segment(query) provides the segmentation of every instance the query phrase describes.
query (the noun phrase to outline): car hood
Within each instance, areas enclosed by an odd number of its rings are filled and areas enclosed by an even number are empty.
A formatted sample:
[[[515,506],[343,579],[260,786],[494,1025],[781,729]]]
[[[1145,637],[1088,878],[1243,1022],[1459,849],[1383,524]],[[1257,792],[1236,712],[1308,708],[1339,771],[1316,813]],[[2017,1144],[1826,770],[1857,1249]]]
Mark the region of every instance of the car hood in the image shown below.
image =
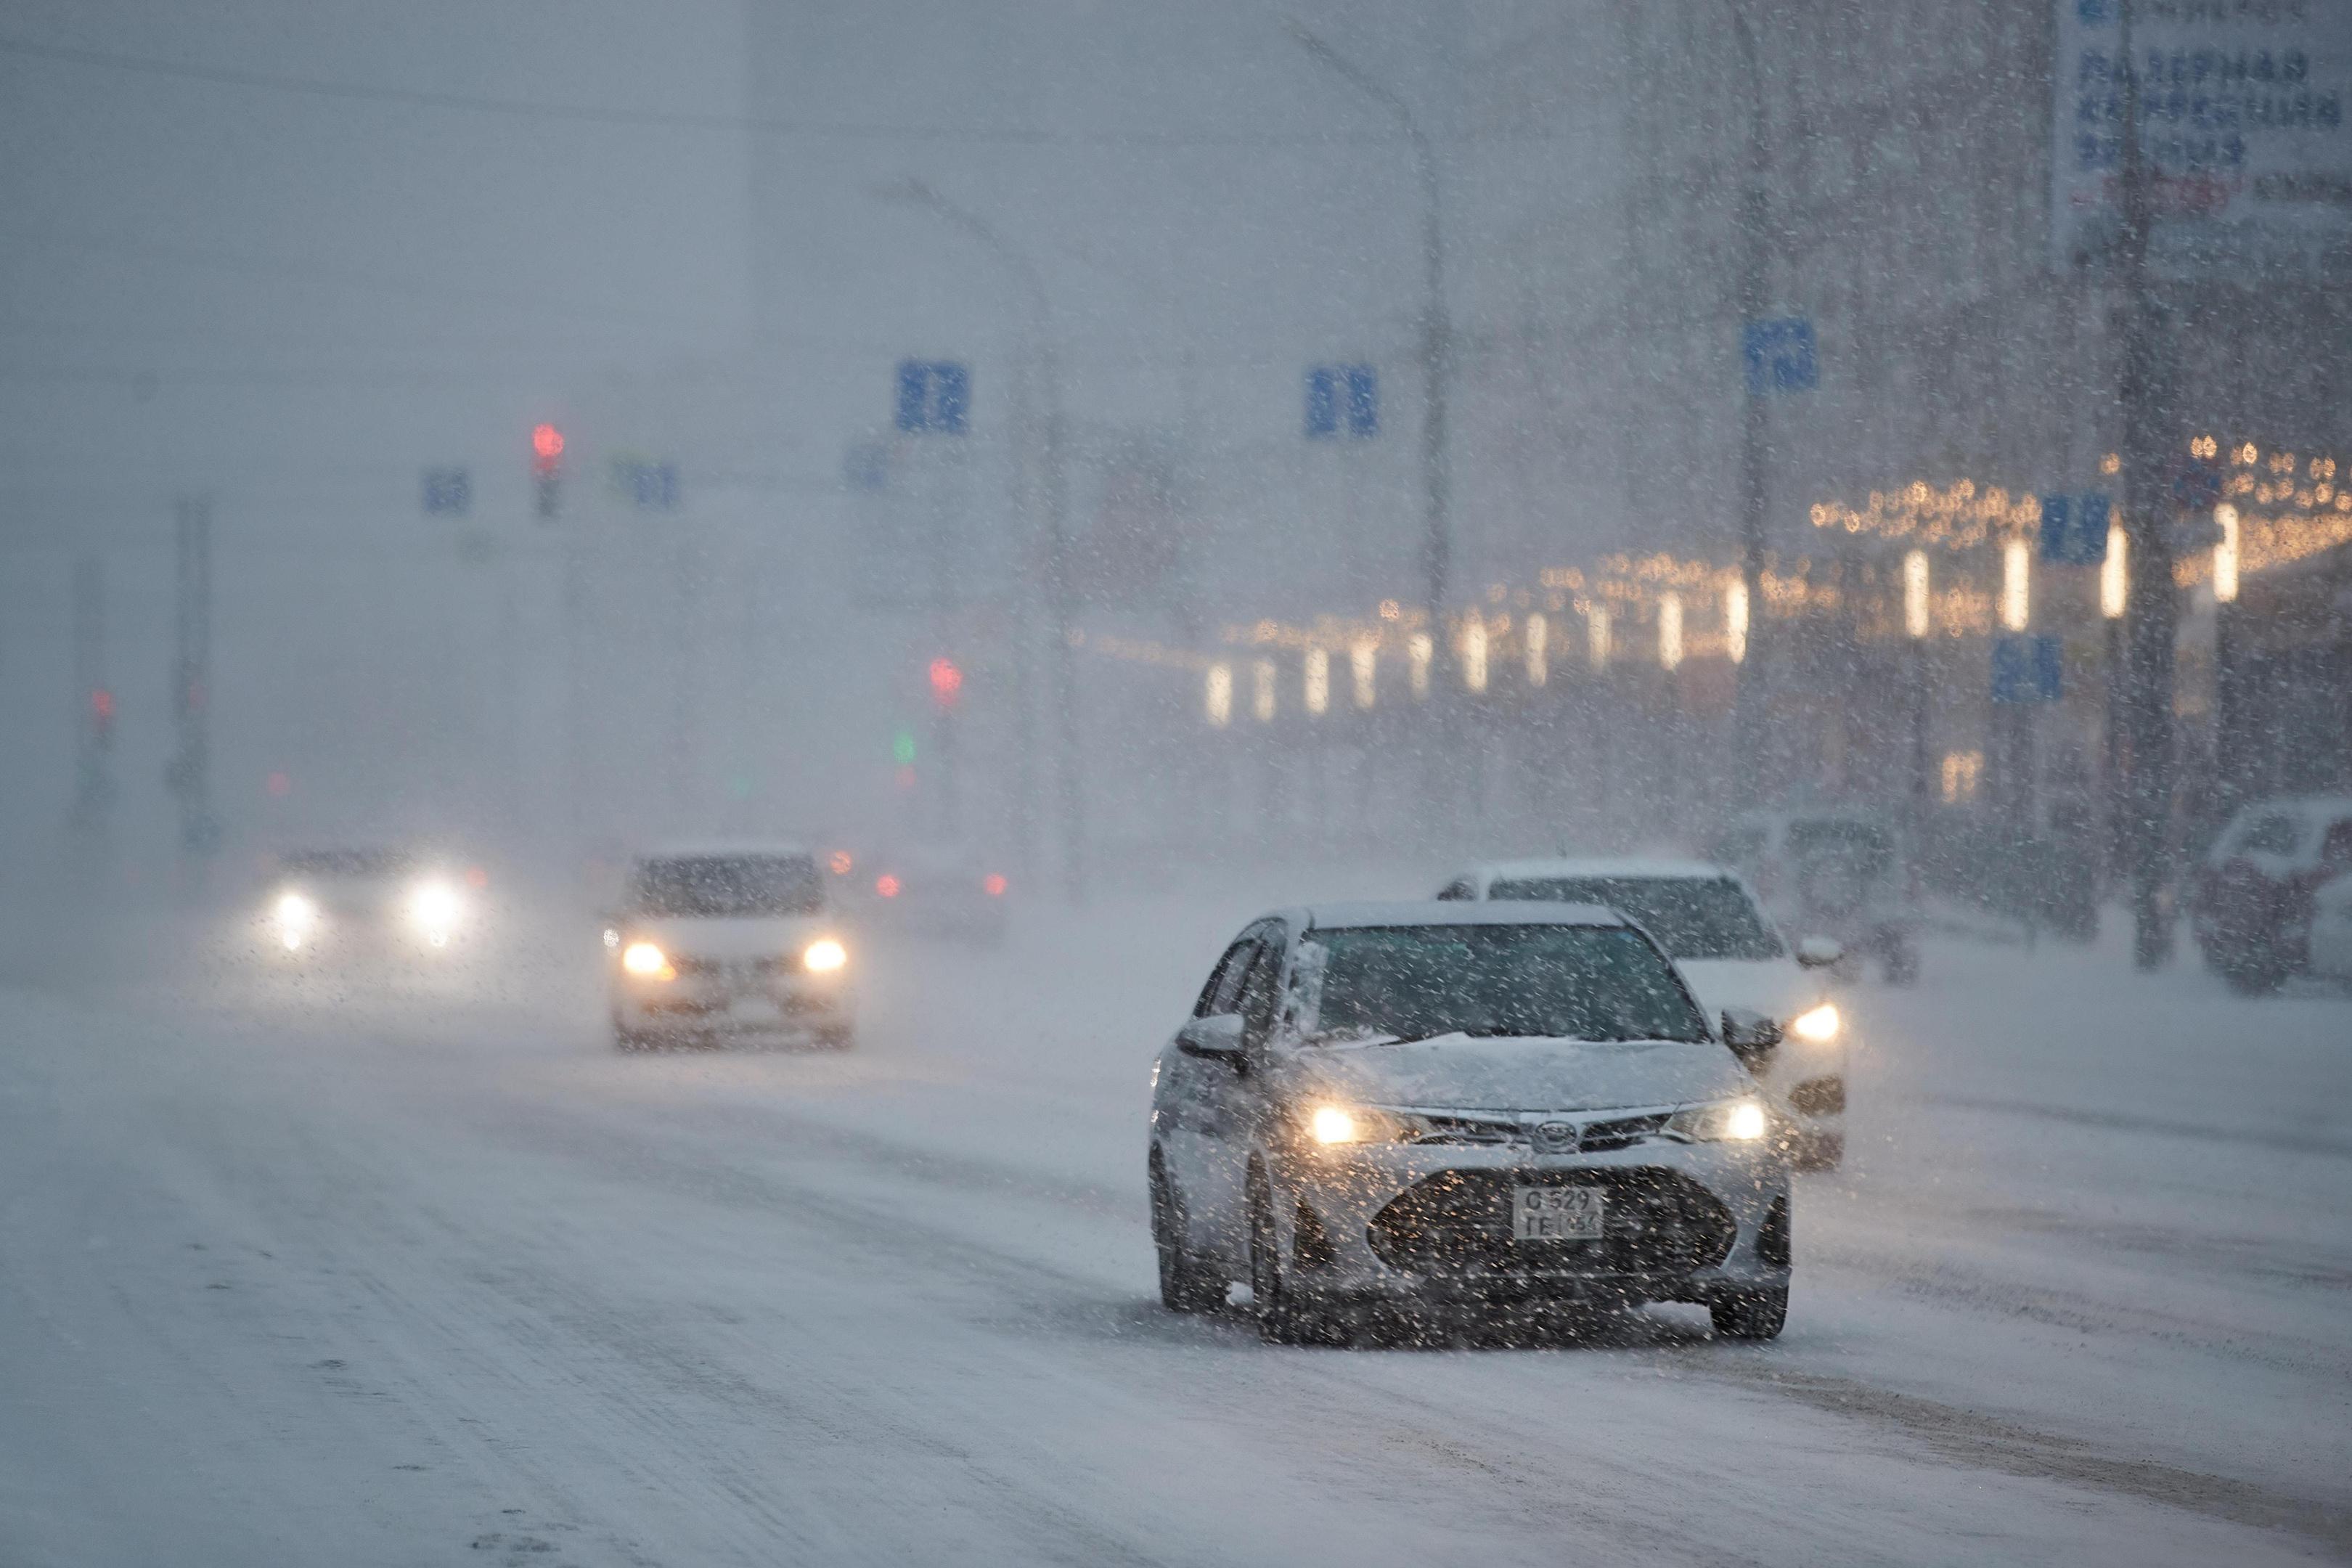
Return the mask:
[[[1456,1034],[1410,1044],[1320,1047],[1302,1049],[1295,1061],[1304,1089],[1364,1103],[1438,1110],[1586,1110],[1684,1103],[1721,1098],[1752,1088],[1752,1080],[1724,1046],[1712,1042],[1593,1042],[1537,1037],[1475,1038]]]
[[[1827,986],[1817,977],[1788,957],[1759,961],[1717,960],[1676,960],[1676,964],[1711,1021],[1727,1008],[1751,1009],[1784,1024],[1825,998]]]
[[[688,955],[719,960],[774,956],[793,950],[817,935],[832,931],[834,923],[822,916],[728,919],[630,919],[620,927],[627,940],[650,940],[671,956]]]

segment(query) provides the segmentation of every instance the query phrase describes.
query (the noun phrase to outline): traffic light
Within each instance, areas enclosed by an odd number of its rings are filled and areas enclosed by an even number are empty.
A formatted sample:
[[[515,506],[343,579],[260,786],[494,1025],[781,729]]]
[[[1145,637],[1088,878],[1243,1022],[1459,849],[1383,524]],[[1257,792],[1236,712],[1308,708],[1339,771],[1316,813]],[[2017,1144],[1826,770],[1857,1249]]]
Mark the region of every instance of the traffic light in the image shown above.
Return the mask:
[[[929,668],[929,679],[936,703],[943,710],[953,706],[963,683],[963,673],[952,659],[942,657],[933,659]]]
[[[531,464],[535,488],[537,515],[543,520],[552,520],[559,514],[561,496],[561,461],[565,447],[564,436],[553,424],[540,423],[531,431]]]

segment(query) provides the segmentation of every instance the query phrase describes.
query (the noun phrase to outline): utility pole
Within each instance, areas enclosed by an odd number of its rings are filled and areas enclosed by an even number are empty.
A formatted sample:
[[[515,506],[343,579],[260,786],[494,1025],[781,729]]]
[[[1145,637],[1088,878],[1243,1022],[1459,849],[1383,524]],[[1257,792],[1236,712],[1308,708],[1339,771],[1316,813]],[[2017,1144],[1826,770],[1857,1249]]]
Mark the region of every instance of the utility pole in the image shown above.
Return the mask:
[[[111,763],[116,700],[105,675],[104,583],[102,561],[94,554],[82,556],[75,565],[72,594],[73,674],[77,734],[77,765],[73,825],[93,831],[104,827],[116,793]]]
[[[219,826],[211,810],[209,788],[209,663],[211,594],[211,503],[208,497],[184,497],[175,506],[175,651],[173,670],[173,706],[178,743],[164,773],[167,786],[179,801],[182,852],[194,857],[208,854],[218,840]]]
[[[2117,254],[2121,361],[2118,396],[2122,426],[2122,508],[2130,565],[2124,621],[2123,734],[2127,754],[2122,843],[2131,879],[2135,963],[2144,971],[2159,967],[2170,958],[2173,938],[2168,890],[2175,765],[2173,709],[2178,606],[2171,534],[2164,500],[2164,320],[2151,292],[2146,260],[2153,223],[2150,176],[2141,136],[2140,83],[2132,50],[2134,0],[2121,0],[2119,64],[2124,74],[2120,193],[2123,220]]]
[[[1742,580],[1753,617],[1747,652],[1735,671],[1735,774],[1747,805],[1757,805],[1762,792],[1767,721],[1766,658],[1769,640],[1759,635],[1765,626],[1763,585],[1767,522],[1767,387],[1751,373],[1744,380],[1738,474]],[[1763,320],[1766,304],[1769,237],[1766,184],[1769,157],[1762,78],[1756,36],[1736,0],[1726,2],[1746,70],[1749,110],[1737,225],[1740,252],[1738,305],[1741,333]]]

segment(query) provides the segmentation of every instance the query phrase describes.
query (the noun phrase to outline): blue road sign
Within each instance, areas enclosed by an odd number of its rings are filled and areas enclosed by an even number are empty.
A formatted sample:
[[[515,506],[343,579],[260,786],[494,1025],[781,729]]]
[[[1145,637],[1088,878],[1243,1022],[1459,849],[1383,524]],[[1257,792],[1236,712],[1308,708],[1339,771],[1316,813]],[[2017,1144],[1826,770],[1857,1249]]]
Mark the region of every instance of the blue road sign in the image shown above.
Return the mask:
[[[960,363],[908,360],[899,363],[897,373],[896,425],[900,431],[963,434],[968,432],[970,378],[967,367]]]
[[[2041,497],[2040,556],[2045,563],[2084,567],[2104,562],[2111,512],[2110,498],[2103,492],[2090,492],[2076,496],[2056,494]]]
[[[1755,395],[1813,390],[1819,382],[1814,331],[1811,322],[1801,317],[1749,322],[1742,330],[1741,345],[1748,391]]]
[[[2000,704],[2055,702],[2062,693],[2062,646],[2059,638],[2048,636],[2011,635],[1995,637],[1991,647],[1991,700]]]
[[[423,473],[423,510],[428,515],[450,515],[461,517],[470,515],[470,471],[463,467],[425,468]]]
[[[1305,433],[1308,438],[1336,438],[1341,432],[1344,424],[1345,433],[1355,439],[1376,436],[1379,425],[1377,373],[1373,366],[1360,364],[1312,366],[1305,374]]]

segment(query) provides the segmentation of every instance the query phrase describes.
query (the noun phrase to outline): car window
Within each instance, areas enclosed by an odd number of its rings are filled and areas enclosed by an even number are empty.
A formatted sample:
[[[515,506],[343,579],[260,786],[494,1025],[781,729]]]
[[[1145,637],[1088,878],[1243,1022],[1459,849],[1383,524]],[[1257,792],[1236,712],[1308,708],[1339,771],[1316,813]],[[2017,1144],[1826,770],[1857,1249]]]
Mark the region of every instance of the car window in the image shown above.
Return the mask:
[[[1740,884],[1727,878],[1600,876],[1497,880],[1490,889],[1491,898],[1599,904],[1614,910],[1643,926],[1675,959],[1769,960],[1783,954],[1781,941]]]
[[[1192,1014],[1193,1017],[1207,1017],[1232,1011],[1232,995],[1237,990],[1255,944],[1245,937],[1234,942],[1220,958],[1202,990]]]
[[[2232,847],[2233,854],[2257,854],[2287,855],[2294,851],[2300,837],[2299,826],[2294,818],[2283,813],[2273,813],[2257,817],[2241,831]]]
[[[813,857],[803,855],[708,855],[655,858],[639,863],[631,879],[630,904],[635,912],[659,918],[752,918],[820,913],[824,910],[824,879]]]
[[[1269,933],[1257,943],[1255,954],[1242,983],[1235,1007],[1244,1020],[1244,1040],[1254,1046],[1263,1041],[1273,1022],[1284,949],[1277,933]]]
[[[1664,955],[1642,932],[1623,927],[1528,924],[1343,928],[1314,933],[1313,942],[1323,950],[1314,1026],[1319,1035],[1422,1039],[1448,1035],[1569,1038],[1602,1041],[1710,1038],[1706,1022]]]
[[[1472,900],[1475,896],[1475,885],[1468,878],[1463,878],[1449,883],[1435,895],[1438,900],[1453,901]]]

